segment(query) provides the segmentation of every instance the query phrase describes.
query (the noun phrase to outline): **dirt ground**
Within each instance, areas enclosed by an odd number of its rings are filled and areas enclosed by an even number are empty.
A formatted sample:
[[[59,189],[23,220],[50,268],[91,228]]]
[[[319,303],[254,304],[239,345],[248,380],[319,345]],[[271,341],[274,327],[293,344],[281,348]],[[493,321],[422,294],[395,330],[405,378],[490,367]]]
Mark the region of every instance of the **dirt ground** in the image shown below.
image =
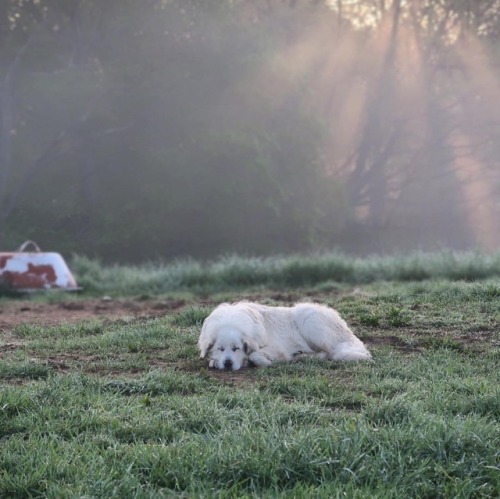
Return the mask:
[[[71,300],[54,303],[42,303],[26,300],[14,300],[0,304],[0,332],[8,332],[17,325],[24,323],[52,326],[67,323],[76,323],[95,319],[100,320],[104,319],[113,320],[123,318],[153,318],[160,317],[182,308],[186,303],[182,300],[165,300],[113,299],[96,299]]]

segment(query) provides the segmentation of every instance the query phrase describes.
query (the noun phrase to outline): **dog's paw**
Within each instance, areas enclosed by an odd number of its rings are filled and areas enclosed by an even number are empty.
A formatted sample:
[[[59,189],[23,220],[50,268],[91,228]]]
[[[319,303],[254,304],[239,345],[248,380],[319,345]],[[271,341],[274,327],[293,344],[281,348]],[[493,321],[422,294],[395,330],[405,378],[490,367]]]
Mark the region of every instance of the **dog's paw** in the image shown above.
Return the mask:
[[[209,368],[214,368],[215,366],[215,360],[213,359],[212,358],[209,362]]]
[[[270,366],[273,362],[258,351],[254,351],[249,355],[249,359],[251,363],[258,367],[263,367]]]

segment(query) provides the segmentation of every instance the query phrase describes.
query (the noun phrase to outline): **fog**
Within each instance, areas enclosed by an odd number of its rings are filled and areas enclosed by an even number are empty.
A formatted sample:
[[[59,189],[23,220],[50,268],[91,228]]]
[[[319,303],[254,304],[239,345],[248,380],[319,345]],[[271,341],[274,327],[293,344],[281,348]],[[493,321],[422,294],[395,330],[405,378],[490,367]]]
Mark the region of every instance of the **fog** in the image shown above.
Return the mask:
[[[0,250],[13,250],[27,239],[33,239],[44,249],[99,257],[107,261],[133,262],[181,257],[212,258],[221,254],[263,255],[336,249],[355,255],[443,249],[497,251],[500,247],[500,0],[333,0],[143,0],[0,0]]]

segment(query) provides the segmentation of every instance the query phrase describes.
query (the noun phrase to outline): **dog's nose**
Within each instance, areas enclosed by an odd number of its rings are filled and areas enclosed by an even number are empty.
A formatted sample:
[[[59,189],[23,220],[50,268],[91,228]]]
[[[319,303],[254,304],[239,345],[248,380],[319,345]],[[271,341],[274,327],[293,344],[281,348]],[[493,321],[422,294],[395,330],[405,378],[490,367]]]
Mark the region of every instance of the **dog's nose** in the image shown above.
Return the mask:
[[[232,360],[228,359],[227,358],[224,362],[224,368],[228,370],[232,368],[233,363]]]

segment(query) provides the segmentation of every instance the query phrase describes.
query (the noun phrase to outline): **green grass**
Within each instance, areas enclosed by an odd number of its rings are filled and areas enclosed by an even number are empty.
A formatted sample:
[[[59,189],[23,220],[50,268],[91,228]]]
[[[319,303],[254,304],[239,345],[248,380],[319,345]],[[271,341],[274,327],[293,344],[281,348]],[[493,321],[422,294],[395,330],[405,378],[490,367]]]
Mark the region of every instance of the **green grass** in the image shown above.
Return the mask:
[[[326,253],[314,255],[290,256],[279,256],[263,258],[247,258],[234,255],[222,257],[217,260],[204,263],[192,260],[176,261],[169,264],[151,263],[135,266],[104,266],[96,260],[75,256],[70,264],[79,285],[91,294],[107,294],[121,296],[152,296],[157,294],[184,291],[199,293],[211,293],[254,288],[292,289],[307,286],[356,285],[383,281],[398,282],[410,282],[430,280],[456,280],[475,281],[500,276],[500,252],[488,255],[479,253],[442,251],[438,253],[417,252],[406,256],[375,256],[364,258],[353,258],[340,253]]]
[[[8,332],[10,348],[0,348],[0,497],[141,497],[336,497],[371,498],[498,497],[500,490],[500,337],[500,279],[494,275],[479,281],[453,280],[449,276],[427,280],[400,278],[358,282],[360,267],[349,275],[352,282],[320,281],[320,274],[305,278],[295,267],[292,287],[258,285],[265,275],[243,277],[236,290],[217,284],[209,302],[257,297],[266,303],[287,304],[289,300],[315,300],[337,308],[373,353],[373,362],[339,363],[312,359],[231,373],[211,371],[198,356],[196,342],[203,319],[210,311],[205,286],[203,299],[197,297],[199,278],[192,289],[178,283],[182,292],[195,291],[185,308],[151,320],[96,321],[50,327],[25,323]],[[218,274],[236,271],[221,267]],[[160,286],[147,294],[166,291]],[[144,290],[138,285],[136,291],[144,297]]]

